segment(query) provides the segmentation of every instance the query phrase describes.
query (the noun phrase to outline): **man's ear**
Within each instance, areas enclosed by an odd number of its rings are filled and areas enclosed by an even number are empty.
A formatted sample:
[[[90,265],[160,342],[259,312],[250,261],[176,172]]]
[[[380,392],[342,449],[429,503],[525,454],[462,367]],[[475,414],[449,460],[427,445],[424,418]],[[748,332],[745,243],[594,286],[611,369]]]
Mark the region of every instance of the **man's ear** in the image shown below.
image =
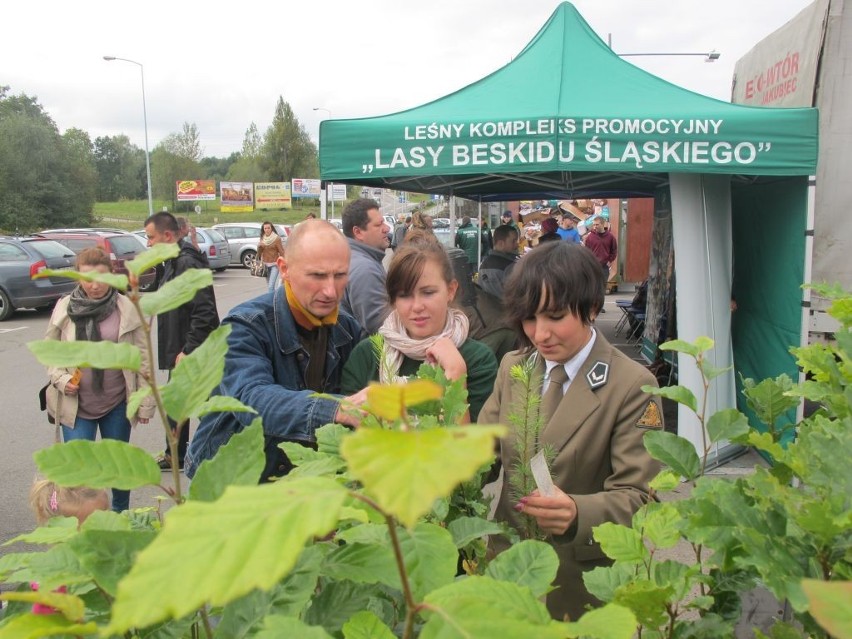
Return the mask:
[[[363,235],[364,231],[365,230],[357,226],[353,226],[352,229],[353,238],[359,241]]]
[[[280,274],[283,279],[287,279],[287,265],[286,258],[279,256],[276,261],[277,266]]]

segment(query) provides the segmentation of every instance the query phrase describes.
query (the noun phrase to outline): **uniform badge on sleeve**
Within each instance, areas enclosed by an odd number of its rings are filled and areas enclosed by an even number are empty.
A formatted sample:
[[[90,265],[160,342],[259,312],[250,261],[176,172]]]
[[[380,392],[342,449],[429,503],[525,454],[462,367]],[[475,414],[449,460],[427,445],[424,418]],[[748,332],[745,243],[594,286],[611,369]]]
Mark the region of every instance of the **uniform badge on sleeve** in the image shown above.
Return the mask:
[[[586,378],[591,389],[594,390],[606,384],[608,379],[608,373],[609,365],[605,362],[601,361],[597,361],[589,372],[587,373]]]
[[[662,417],[658,405],[653,401],[649,401],[648,405],[640,418],[636,423],[636,427],[646,429],[661,429],[663,426]]]

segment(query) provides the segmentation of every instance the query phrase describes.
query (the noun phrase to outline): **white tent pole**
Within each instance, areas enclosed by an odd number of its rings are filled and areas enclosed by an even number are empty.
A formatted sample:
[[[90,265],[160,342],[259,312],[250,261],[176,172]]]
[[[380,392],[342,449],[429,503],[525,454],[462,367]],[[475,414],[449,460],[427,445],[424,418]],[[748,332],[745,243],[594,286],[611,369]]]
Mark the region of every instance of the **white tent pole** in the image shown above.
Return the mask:
[[[449,205],[450,227],[450,237],[451,247],[455,246],[456,219],[455,196],[450,192]]]
[[[477,247],[477,260],[475,265],[474,272],[478,272],[479,265],[482,261],[482,201],[480,196],[478,204],[478,215],[477,236],[478,240]]]
[[[811,290],[808,285],[812,283],[812,273],[815,215],[816,175],[810,175],[808,181],[807,208],[806,219],[803,279],[802,311],[801,324],[800,346],[804,347],[808,345],[811,314]],[[804,418],[804,401],[801,401],[797,408],[797,424]],[[799,383],[805,382],[805,373],[799,369]]]

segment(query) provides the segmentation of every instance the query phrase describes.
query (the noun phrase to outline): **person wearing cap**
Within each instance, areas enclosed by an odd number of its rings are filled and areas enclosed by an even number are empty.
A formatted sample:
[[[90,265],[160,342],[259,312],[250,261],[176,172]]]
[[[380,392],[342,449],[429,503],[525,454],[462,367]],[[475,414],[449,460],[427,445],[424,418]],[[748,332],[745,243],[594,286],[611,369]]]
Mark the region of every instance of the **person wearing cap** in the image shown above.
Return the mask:
[[[574,243],[583,243],[579,233],[576,229],[573,217],[567,213],[563,213],[559,222],[559,227],[556,231],[562,240],[568,241]]]

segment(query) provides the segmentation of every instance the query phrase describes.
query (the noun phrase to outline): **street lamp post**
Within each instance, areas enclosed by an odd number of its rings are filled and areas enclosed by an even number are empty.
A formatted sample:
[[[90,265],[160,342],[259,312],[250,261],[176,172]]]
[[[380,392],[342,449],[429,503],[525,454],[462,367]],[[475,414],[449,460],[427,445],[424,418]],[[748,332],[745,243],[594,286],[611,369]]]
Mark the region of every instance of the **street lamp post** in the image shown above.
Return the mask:
[[[720,58],[720,53],[714,50],[709,52],[659,52],[637,53],[624,53],[616,54],[620,57],[660,56],[700,56],[705,58],[705,62],[713,62]]]
[[[332,213],[332,217],[334,217],[334,211],[335,207],[334,200],[334,185],[330,181],[329,185],[331,192]],[[323,111],[327,112],[329,120],[332,118],[332,113],[329,109],[321,107],[313,107],[313,111]],[[326,220],[326,211],[324,206],[321,212],[321,216]]]
[[[144,76],[144,68],[142,64],[136,61],[128,59],[112,56],[103,56],[104,61],[124,61],[139,66],[141,77],[144,128],[146,161],[147,186],[148,206],[149,216],[153,215],[153,205],[150,160],[150,156],[148,142],[147,113],[146,106]]]

